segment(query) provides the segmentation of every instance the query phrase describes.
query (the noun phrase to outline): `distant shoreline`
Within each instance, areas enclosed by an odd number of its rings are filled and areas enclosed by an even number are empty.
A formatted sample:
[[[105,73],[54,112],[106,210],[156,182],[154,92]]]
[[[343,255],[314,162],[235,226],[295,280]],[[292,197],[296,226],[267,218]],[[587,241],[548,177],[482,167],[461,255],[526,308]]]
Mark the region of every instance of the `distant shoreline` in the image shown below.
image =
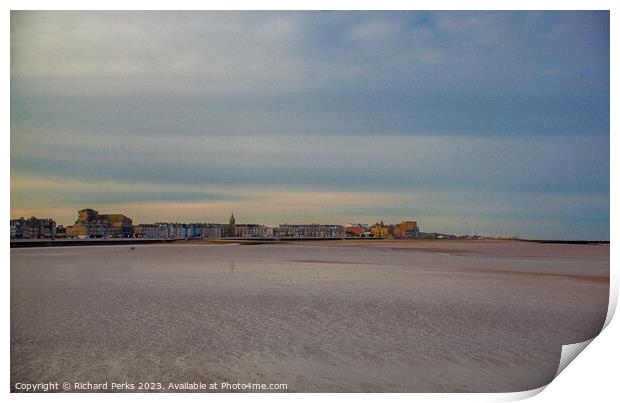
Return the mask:
[[[601,241],[579,240],[546,240],[524,239],[515,239],[516,241],[525,242],[530,242],[548,244],[594,244],[592,245],[599,244],[610,244],[610,241]]]
[[[14,240],[10,241],[10,248],[54,247],[75,246],[130,245],[169,244],[228,244],[232,243],[248,245],[269,244],[296,242],[372,242],[395,243],[411,242],[420,243],[433,242],[505,242],[510,241],[539,243],[544,244],[568,244],[587,245],[610,244],[610,241],[572,240],[545,240],[506,238],[462,239],[396,239],[372,238],[250,238],[192,239],[127,238],[119,238],[115,239],[60,239]]]

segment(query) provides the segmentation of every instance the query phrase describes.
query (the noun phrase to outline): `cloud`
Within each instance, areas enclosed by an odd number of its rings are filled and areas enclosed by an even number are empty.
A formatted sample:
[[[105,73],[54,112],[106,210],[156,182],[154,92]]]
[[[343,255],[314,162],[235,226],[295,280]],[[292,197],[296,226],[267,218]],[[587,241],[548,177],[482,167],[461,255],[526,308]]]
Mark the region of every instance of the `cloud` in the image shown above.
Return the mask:
[[[14,137],[12,147],[12,171],[16,173],[37,170],[41,176],[70,177],[83,180],[147,181],[171,185],[180,184],[204,186],[223,185],[311,188],[329,188],[369,190],[432,188],[436,189],[457,188],[504,191],[579,192],[609,193],[608,139],[573,136],[544,136],[501,138],[489,138],[484,136],[386,135],[348,135],[320,136],[304,135],[218,136],[214,135],[155,137],[150,138],[116,137],[93,135],[72,135],[23,131],[19,137]]]
[[[476,221],[481,230],[498,231],[514,222],[530,223],[530,234],[578,236],[579,231],[602,237],[609,233],[609,31],[609,12],[47,12],[15,11],[11,13],[11,214],[45,213],[43,202],[68,220],[83,203],[129,211],[142,219],[186,218],[219,217],[231,208],[269,222],[292,221],[311,220],[318,216],[339,222],[415,216],[446,231],[463,230]]]

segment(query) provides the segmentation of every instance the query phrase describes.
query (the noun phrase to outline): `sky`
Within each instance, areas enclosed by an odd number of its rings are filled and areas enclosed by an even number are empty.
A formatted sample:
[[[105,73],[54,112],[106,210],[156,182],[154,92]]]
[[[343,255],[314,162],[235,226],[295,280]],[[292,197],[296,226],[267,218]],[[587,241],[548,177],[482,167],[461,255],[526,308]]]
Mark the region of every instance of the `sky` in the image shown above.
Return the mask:
[[[80,208],[94,208],[103,213],[124,213],[136,222],[226,222],[233,211],[239,223],[336,223],[417,220],[422,231],[563,239],[609,239],[610,181],[609,12],[122,12],[12,11],[11,22],[11,216],[54,217],[59,224],[73,224]]]

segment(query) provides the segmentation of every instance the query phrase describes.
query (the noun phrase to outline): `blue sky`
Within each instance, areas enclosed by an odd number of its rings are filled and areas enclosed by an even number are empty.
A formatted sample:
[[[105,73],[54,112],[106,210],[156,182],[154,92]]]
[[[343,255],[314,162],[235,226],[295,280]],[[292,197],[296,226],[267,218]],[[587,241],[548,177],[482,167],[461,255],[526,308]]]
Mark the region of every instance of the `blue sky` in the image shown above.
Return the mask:
[[[63,12],[11,12],[11,216],[52,216],[65,225],[74,222],[77,210],[84,207],[128,214],[135,222],[172,221],[224,221],[233,209],[239,221],[271,224],[316,221],[332,223],[419,220],[422,230],[526,237],[609,239],[609,13],[603,12]]]

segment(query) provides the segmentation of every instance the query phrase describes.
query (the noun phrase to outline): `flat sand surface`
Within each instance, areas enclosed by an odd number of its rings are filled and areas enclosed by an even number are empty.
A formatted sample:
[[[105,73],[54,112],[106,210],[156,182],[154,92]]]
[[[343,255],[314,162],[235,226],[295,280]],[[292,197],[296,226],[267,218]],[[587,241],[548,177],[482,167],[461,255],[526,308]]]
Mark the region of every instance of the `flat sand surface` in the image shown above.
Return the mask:
[[[550,382],[557,371],[562,345],[584,341],[597,335],[606,317],[609,287],[609,245],[566,245],[500,241],[436,242],[314,242],[256,245],[172,245],[98,246],[11,249],[11,389],[18,382],[255,382],[288,384],[288,391],[311,392],[508,392],[532,389]]]

